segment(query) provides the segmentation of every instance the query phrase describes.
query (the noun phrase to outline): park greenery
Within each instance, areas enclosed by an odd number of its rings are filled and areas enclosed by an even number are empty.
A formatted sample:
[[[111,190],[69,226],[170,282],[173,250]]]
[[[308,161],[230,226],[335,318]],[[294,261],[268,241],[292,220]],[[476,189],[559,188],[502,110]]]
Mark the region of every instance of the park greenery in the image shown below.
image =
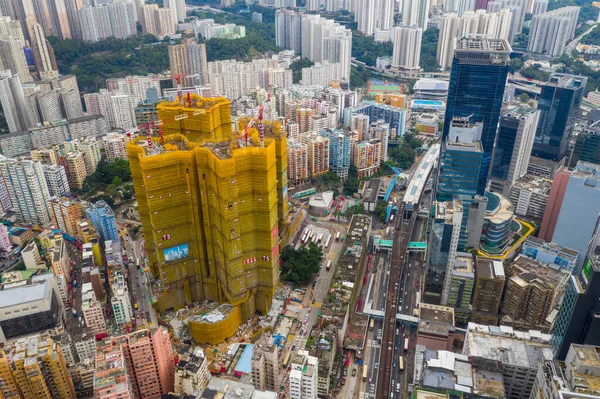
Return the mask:
[[[350,165],[349,169],[348,176],[344,182],[343,190],[344,194],[350,196],[357,192],[359,187],[358,171],[354,165]]]
[[[295,284],[302,285],[306,284],[312,279],[313,275],[318,273],[320,268],[320,264],[323,257],[323,252],[320,246],[312,242],[305,246],[301,246],[297,249],[290,245],[284,247],[281,254],[282,264],[282,280],[291,282]]]
[[[133,194],[133,188],[131,184],[131,173],[128,162],[122,159],[118,159],[111,162],[101,161],[98,166],[95,172],[86,178],[84,182],[81,190],[77,190],[77,194],[88,195],[94,195],[98,190],[103,190],[105,196],[109,196],[112,200],[119,198],[126,200],[132,198]]]
[[[384,201],[379,201],[376,206],[374,211],[376,215],[382,223],[386,223],[387,209],[388,204]]]
[[[438,39],[439,39],[439,30],[436,28],[429,28],[423,33],[422,40],[422,44],[420,58],[420,65],[423,69],[424,72],[433,72],[438,71],[440,67],[436,59]]]
[[[388,155],[395,165],[402,169],[409,169],[413,164],[415,160],[416,154],[416,149],[422,145],[422,142],[413,135],[407,132],[403,137],[399,146],[395,147],[390,147],[388,151]]]
[[[290,69],[292,70],[293,76],[293,82],[294,84],[299,83],[302,77],[302,69],[310,67],[314,65],[314,63],[306,58],[302,58],[297,60],[290,64]]]
[[[581,43],[585,44],[592,45],[600,46],[600,24],[599,24],[588,34],[583,37],[581,41]]]
[[[367,36],[363,35],[359,32],[355,31],[352,38],[352,57],[355,57],[359,61],[363,62],[368,66],[376,66],[376,59],[379,57],[391,56],[393,48],[391,41],[385,42],[375,42],[373,36]]]
[[[160,73],[169,68],[169,62],[167,49],[169,41],[159,42],[154,35],[139,35],[126,39],[119,39],[111,38],[94,43],[85,42],[81,40],[66,39],[62,40],[52,36],[47,38],[53,47],[59,70],[63,74],[74,74],[77,78],[80,90],[85,91],[95,91],[105,86],[105,79],[115,77],[123,77],[129,75],[146,75],[150,73]]]
[[[579,20],[578,22],[582,24],[589,20],[596,21],[599,12],[598,8],[592,5],[592,1],[588,0],[550,0],[548,4],[548,10],[552,10],[563,7],[570,6],[580,6]]]

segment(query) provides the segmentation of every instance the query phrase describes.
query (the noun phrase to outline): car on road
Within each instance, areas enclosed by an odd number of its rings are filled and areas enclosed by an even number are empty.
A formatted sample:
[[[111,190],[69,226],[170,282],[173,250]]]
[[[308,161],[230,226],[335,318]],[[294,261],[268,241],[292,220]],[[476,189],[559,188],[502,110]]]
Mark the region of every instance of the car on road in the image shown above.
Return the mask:
[[[405,339],[406,338],[406,334],[404,333],[403,332],[402,338]]]
[[[408,311],[408,306],[405,306],[405,311]]]
[[[308,313],[310,313],[312,309],[312,308],[309,307],[308,309]]]
[[[315,304],[316,300],[317,299],[313,299],[312,302],[312,304]]]
[[[356,376],[357,372],[357,370],[355,366],[352,371],[352,376]]]
[[[372,384],[372,377],[369,377],[369,384]]]
[[[375,363],[374,368],[377,369],[378,369],[378,363]]]
[[[296,350],[295,349],[295,345],[292,345],[291,350],[292,351]]]

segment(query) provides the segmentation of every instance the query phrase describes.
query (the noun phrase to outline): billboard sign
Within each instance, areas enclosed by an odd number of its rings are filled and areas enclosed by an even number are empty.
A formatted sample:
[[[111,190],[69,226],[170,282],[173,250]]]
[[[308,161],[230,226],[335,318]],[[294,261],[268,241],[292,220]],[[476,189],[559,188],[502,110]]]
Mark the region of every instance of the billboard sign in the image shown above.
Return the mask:
[[[168,248],[163,251],[165,262],[171,262],[179,260],[185,258],[189,256],[189,251],[188,244],[182,244],[177,246]]]

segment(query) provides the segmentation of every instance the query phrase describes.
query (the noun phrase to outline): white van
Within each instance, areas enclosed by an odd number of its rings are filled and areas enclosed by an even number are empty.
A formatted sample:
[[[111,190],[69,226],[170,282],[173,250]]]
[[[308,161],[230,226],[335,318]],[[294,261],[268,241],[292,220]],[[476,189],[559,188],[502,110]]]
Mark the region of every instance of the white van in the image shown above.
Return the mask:
[[[397,383],[396,386],[396,392],[399,393],[400,391],[400,383]]]

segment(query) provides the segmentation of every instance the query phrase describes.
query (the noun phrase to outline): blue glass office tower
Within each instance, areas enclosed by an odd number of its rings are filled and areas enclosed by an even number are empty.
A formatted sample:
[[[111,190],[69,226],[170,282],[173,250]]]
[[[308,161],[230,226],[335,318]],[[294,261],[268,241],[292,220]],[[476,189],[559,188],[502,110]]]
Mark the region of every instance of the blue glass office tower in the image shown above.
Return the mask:
[[[554,73],[542,88],[538,104],[540,117],[531,155],[542,158],[556,161],[561,160],[566,156],[569,141],[580,106],[588,77]]]
[[[480,184],[484,183],[476,191],[482,196],[485,189],[485,182],[490,168],[497,129],[509,66],[511,48],[507,41],[499,39],[489,39],[478,37],[468,37],[457,40],[451,71],[444,124],[443,139],[448,136],[451,120],[456,117],[471,117],[471,122],[482,122],[481,146],[483,151]]]
[[[449,132],[442,144],[436,192],[436,201],[444,201],[461,200],[463,206],[462,221],[458,243],[458,249],[463,250],[466,246],[468,237],[467,224],[470,206],[477,195],[484,196],[487,174],[482,171],[484,154],[481,141],[483,122],[471,123],[470,117],[462,118],[455,117],[449,124]]]

